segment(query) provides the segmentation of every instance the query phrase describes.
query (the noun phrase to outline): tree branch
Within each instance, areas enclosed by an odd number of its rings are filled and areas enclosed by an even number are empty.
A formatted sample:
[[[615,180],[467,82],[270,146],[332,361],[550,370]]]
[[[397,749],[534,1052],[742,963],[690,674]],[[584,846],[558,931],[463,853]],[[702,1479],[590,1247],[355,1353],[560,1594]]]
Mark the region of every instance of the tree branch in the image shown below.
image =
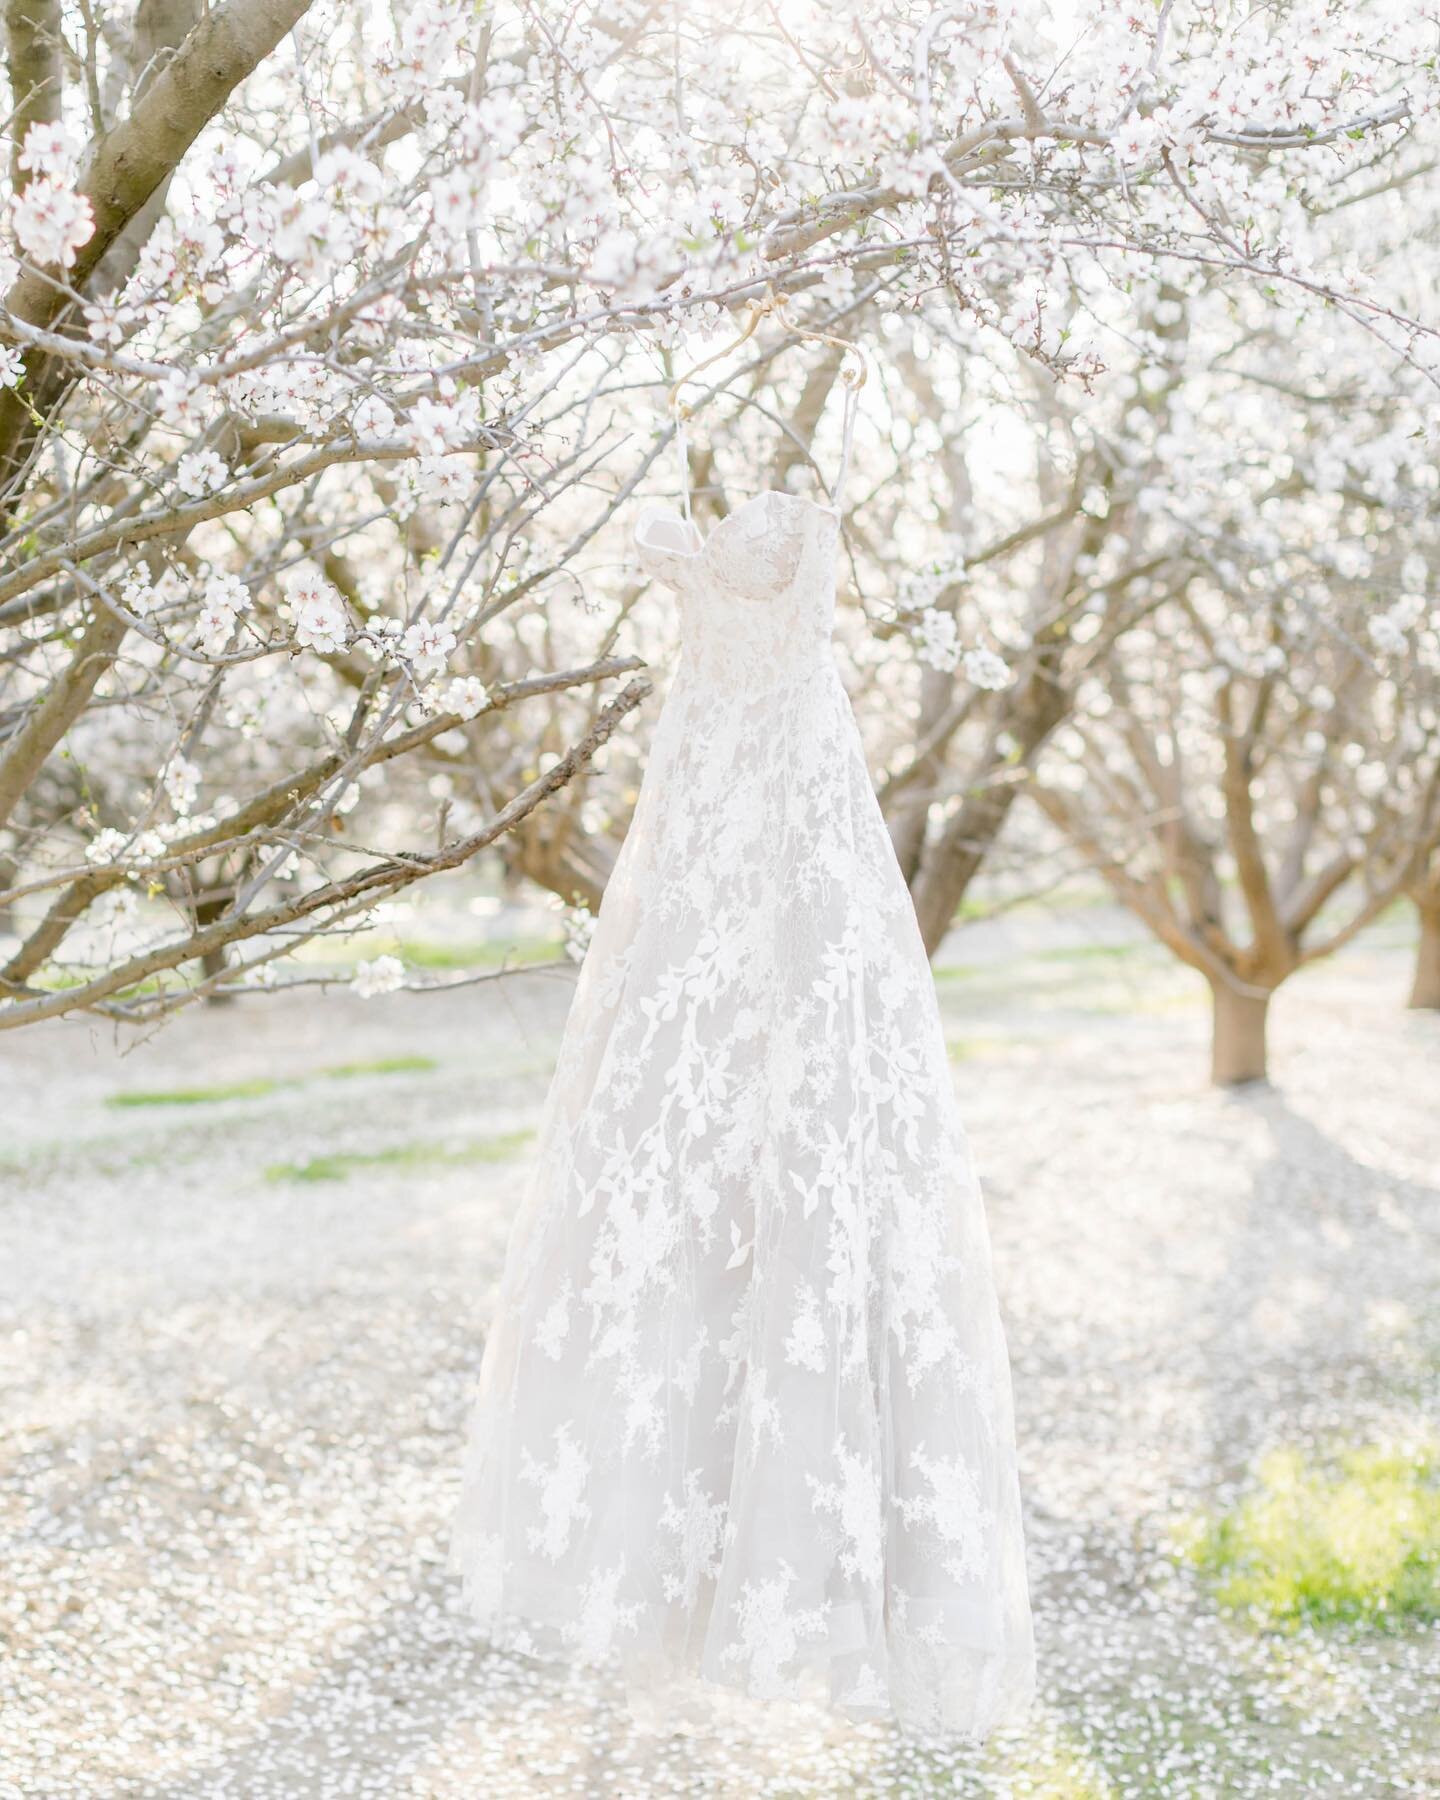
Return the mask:
[[[158,188],[171,175],[200,132],[222,108],[230,96],[303,16],[311,0],[230,0],[202,18],[134,106],[132,112],[93,147],[78,186],[93,208],[96,226],[69,273],[69,285],[78,292],[121,233]],[[27,461],[34,430],[31,409],[47,415],[71,378],[68,370],[26,360],[28,402],[11,389],[0,396],[0,494],[7,494]],[[10,288],[5,309],[41,328],[53,325],[67,306],[66,291],[39,271],[26,270]]]

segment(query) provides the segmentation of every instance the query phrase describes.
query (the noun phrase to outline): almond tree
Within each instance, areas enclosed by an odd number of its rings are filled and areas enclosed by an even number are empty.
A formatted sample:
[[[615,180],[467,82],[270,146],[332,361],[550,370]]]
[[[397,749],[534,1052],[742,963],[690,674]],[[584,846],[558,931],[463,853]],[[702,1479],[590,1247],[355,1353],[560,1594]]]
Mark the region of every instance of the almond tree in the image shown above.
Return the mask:
[[[298,942],[363,922],[381,900],[500,843],[635,724],[643,698],[609,526],[641,486],[664,483],[670,442],[660,398],[680,358],[772,292],[797,294],[816,323],[864,302],[890,315],[932,304],[1064,377],[1086,370],[1053,330],[1048,295],[1081,265],[1119,297],[1140,270],[1223,276],[1257,294],[1324,297],[1384,352],[1419,363],[1431,341],[1410,310],[1334,265],[1330,238],[1292,204],[1302,168],[1385,182],[1429,154],[1435,78],[1424,21],[1383,0],[1332,17],[1220,7],[1177,25],[1168,6],[1141,20],[1109,0],[1021,19],[928,6],[719,11],[625,0],[617,6],[403,0],[391,11],[267,0],[157,0],[126,14],[32,0],[7,7],[10,250],[0,257],[0,864],[14,937],[0,968],[0,1026],[81,1011],[149,1018],[227,984],[263,982]],[[473,795],[429,795],[421,752],[479,772]]]
[[[1073,720],[1061,729],[1034,793],[1045,813],[1154,935],[1209,982],[1213,1005],[1212,1076],[1220,1084],[1264,1079],[1268,1071],[1266,1028],[1271,996],[1290,975],[1341,947],[1416,884],[1440,843],[1440,617],[1410,583],[1422,566],[1415,553],[1400,559],[1343,494],[1293,496],[1291,503],[1337,520],[1350,513],[1354,537],[1293,530],[1307,551],[1280,551],[1275,541],[1227,542],[1227,552],[1166,597],[1083,685]]]

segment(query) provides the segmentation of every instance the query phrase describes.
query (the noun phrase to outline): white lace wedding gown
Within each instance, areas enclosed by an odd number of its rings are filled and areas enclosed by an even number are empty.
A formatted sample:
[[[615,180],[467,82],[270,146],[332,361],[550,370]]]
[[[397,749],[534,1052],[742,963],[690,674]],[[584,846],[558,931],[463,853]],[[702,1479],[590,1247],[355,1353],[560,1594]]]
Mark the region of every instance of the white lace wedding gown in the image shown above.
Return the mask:
[[[907,1735],[978,1735],[1024,1710],[1034,1680],[1006,1351],[992,1284],[986,1223],[957,1108],[930,971],[830,647],[838,516],[806,498],[759,493],[701,538],[682,514],[647,507],[635,527],[641,564],[680,597],[683,655],[654,736],[643,787],[580,974],[542,1128],[538,1161],[510,1237],[497,1312],[484,1351],[451,1563],[493,1645],[546,1658],[610,1661],[655,1715],[728,1687],[756,1697],[816,1697],[857,1720],[893,1716]]]

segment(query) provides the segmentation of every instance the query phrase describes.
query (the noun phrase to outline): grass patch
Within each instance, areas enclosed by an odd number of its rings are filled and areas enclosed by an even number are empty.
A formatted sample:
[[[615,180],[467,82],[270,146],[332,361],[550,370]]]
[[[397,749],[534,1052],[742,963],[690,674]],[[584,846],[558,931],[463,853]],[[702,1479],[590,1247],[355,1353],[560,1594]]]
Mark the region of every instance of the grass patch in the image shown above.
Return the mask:
[[[284,1086],[299,1084],[272,1078],[259,1078],[222,1085],[168,1090],[140,1090],[115,1094],[107,1098],[106,1105],[113,1108],[133,1108],[153,1106],[185,1106],[265,1096]]]
[[[440,1066],[436,1059],[425,1055],[404,1055],[359,1061],[324,1067],[316,1072],[319,1078],[338,1079],[411,1072],[431,1072]]]
[[[937,982],[964,981],[988,974],[989,970],[979,965],[948,964],[934,966],[932,970],[933,979]]]
[[[950,1060],[956,1062],[981,1060],[1001,1055],[1011,1047],[1011,1040],[992,1037],[964,1037],[947,1040],[946,1049]]]
[[[470,942],[454,942],[419,939],[403,939],[398,944],[395,953],[407,964],[416,968],[438,970],[460,970],[507,965],[518,966],[553,960],[563,953],[563,945],[559,939],[531,939],[507,943],[478,940]]]
[[[343,1181],[353,1174],[376,1169],[419,1170],[504,1161],[517,1154],[533,1137],[532,1131],[519,1131],[457,1145],[422,1143],[394,1146],[376,1152],[339,1152],[319,1155],[302,1163],[277,1163],[266,1167],[265,1178],[270,1181],[313,1182]]]
[[[264,1097],[280,1091],[303,1088],[309,1081],[320,1079],[347,1079],[367,1076],[434,1071],[439,1065],[435,1058],[423,1055],[403,1055],[325,1066],[307,1076],[267,1077],[211,1086],[165,1090],[136,1090],[108,1096],[105,1105],[115,1108],[182,1106]]]
[[[1151,949],[1151,945],[1142,940],[1121,943],[1094,943],[1064,946],[1055,946],[1034,950],[1028,953],[1037,960],[1051,962],[1083,962],[1101,960],[1115,960],[1129,958]]]
[[[1440,1454],[1433,1443],[1415,1450],[1369,1445],[1308,1462],[1298,1449],[1278,1449],[1262,1460],[1252,1489],[1219,1518],[1193,1526],[1187,1548],[1193,1561],[1212,1578],[1219,1603],[1263,1622],[1280,1624],[1357,1622],[1388,1629],[1440,1619]]]

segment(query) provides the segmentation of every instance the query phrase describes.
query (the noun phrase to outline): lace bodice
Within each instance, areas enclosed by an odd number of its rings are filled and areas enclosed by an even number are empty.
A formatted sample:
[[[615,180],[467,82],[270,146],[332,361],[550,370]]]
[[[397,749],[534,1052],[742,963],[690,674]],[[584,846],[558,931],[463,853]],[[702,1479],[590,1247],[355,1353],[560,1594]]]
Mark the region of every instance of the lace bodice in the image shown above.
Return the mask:
[[[635,526],[635,551],[646,572],[673,590],[680,599],[682,658],[681,677],[751,696],[777,683],[833,666],[830,651],[835,595],[834,564],[840,526],[836,510],[784,492],[768,491],[752,497],[715,525],[706,537],[674,508],[655,502],[642,508]]]

